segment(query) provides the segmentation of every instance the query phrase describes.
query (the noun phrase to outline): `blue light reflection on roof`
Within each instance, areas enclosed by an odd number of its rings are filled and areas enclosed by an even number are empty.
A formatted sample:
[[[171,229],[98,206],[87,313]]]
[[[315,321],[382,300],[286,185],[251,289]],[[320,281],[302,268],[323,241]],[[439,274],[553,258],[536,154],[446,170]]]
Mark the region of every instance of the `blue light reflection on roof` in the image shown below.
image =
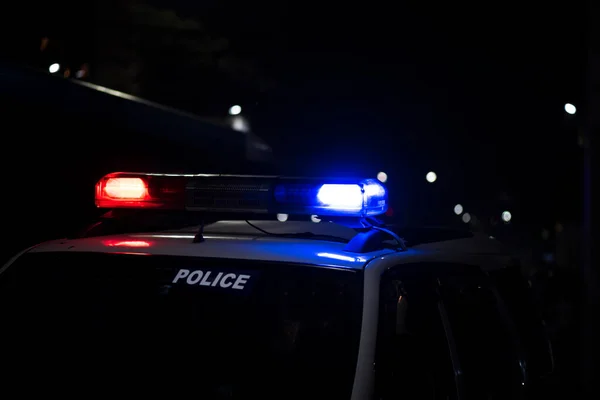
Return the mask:
[[[317,256],[322,257],[339,260],[343,261],[354,262],[367,262],[366,258],[360,257],[356,257],[341,255],[340,254],[328,253],[320,252],[322,253],[317,253]]]

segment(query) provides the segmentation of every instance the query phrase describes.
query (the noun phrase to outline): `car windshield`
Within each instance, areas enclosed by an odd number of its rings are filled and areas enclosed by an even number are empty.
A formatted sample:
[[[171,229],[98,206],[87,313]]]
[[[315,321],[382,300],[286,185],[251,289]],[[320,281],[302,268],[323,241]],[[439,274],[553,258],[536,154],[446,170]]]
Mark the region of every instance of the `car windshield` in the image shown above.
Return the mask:
[[[199,398],[350,398],[357,358],[362,300],[362,271],[267,262],[124,254],[64,253],[27,253],[0,276],[0,306],[4,321],[2,331],[12,345],[3,349],[3,360],[10,364],[16,380],[40,382],[38,389],[46,391],[42,382],[61,383],[60,391],[82,393],[92,387],[112,392],[130,390],[134,393],[151,392],[160,387],[173,391],[191,391]]]

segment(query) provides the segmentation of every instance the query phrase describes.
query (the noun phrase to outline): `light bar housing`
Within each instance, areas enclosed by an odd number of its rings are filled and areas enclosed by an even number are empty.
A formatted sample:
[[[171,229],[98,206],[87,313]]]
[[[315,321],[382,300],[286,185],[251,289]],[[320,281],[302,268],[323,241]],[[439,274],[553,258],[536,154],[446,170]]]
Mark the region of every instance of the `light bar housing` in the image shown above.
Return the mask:
[[[96,185],[96,206],[100,208],[109,208],[181,210],[220,213],[250,213],[333,216],[354,217],[364,217],[384,214],[387,209],[387,189],[379,182],[372,179],[349,179],[293,178],[273,176],[216,175],[120,173],[112,173],[102,178]]]

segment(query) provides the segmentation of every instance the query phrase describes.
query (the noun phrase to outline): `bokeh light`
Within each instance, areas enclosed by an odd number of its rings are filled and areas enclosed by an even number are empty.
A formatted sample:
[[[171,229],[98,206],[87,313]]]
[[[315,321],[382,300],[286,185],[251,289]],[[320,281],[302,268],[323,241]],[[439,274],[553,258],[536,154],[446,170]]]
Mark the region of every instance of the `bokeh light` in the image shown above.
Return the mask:
[[[457,216],[458,215],[462,214],[463,210],[463,206],[460,204],[456,204],[454,208],[454,212]]]
[[[437,174],[435,172],[431,171],[429,172],[428,172],[426,176],[426,180],[430,183],[432,183],[436,181],[437,179]]]
[[[284,222],[288,220],[288,214],[280,213],[279,213],[277,215],[277,220],[281,222]]]
[[[54,63],[49,66],[49,72],[51,73],[55,73],[59,71],[60,67],[61,66],[57,63]]]
[[[512,218],[512,214],[508,211],[504,211],[503,213],[502,211],[502,216],[501,216],[503,221],[506,222],[510,222]]]
[[[321,219],[316,215],[311,215],[311,221],[315,223],[317,223],[321,222]]]
[[[229,108],[229,114],[232,115],[238,115],[240,114],[242,110],[241,106],[237,105],[234,105]]]
[[[384,172],[380,172],[377,174],[377,178],[380,182],[385,183],[387,181],[388,177],[386,173]]]
[[[555,232],[558,233],[562,233],[564,229],[564,226],[559,222],[558,221],[555,225]]]
[[[231,125],[232,129],[233,129],[240,132],[248,132],[250,131],[250,127],[248,121],[242,116],[238,115],[231,118]]]
[[[564,107],[565,112],[566,112],[571,115],[574,115],[576,112],[576,108],[573,104],[569,103],[566,103]]]
[[[471,215],[468,213],[464,213],[462,217],[462,221],[465,223],[469,223],[471,220]]]

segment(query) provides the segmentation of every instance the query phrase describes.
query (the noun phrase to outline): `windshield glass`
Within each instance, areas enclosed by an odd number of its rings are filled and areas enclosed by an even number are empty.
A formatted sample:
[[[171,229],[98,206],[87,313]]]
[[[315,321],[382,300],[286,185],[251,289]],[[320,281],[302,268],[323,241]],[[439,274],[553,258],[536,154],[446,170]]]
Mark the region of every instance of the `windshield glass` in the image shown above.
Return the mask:
[[[91,385],[100,389],[116,390],[151,391],[160,386],[175,390],[192,390],[198,398],[350,398],[357,356],[362,302],[362,271],[251,261],[120,254],[64,253],[34,253],[25,255],[0,276],[0,307],[4,316],[3,333],[8,335],[11,346],[4,350],[18,378],[37,381],[68,382],[60,389],[78,391]]]

